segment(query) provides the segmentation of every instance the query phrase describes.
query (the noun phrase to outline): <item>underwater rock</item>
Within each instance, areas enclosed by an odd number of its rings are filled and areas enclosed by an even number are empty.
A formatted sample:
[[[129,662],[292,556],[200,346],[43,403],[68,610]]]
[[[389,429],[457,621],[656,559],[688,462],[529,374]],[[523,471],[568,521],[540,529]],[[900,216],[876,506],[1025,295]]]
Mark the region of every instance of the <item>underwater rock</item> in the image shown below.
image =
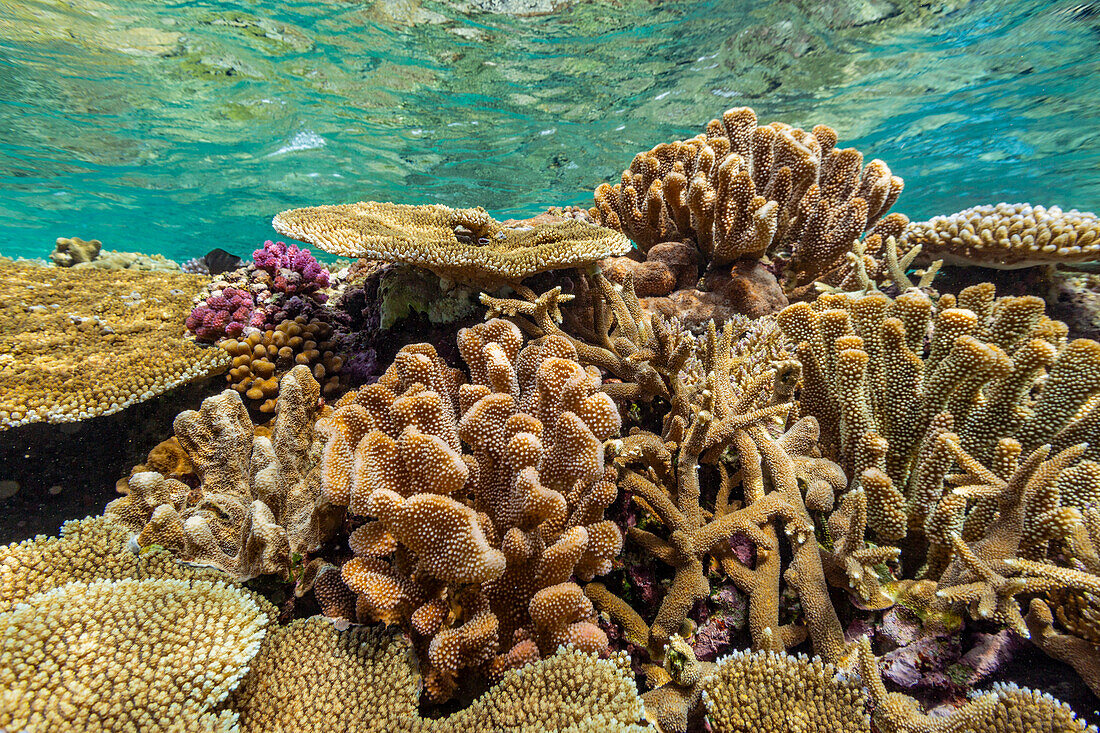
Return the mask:
[[[232,254],[221,248],[215,248],[206,254],[202,259],[207,268],[208,274],[216,275],[236,269],[242,265],[242,258]]]

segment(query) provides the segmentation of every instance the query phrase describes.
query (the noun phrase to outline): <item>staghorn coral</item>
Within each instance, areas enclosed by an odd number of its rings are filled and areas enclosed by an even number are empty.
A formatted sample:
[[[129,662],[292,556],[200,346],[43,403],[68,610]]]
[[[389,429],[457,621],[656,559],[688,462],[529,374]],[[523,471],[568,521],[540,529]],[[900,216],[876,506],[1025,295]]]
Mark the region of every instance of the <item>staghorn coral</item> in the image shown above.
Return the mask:
[[[1095,733],[1097,729],[1078,719],[1069,707],[1048,695],[1012,685],[994,685],[988,693],[973,693],[971,701],[943,718],[923,714],[914,699],[902,694],[887,692],[868,638],[863,636],[857,648],[860,674],[875,706],[873,721],[876,727],[884,733],[967,733],[980,731],[991,733]]]
[[[449,280],[479,284],[517,282],[535,273],[590,264],[607,257],[625,253],[630,245],[626,238],[615,232],[572,219],[562,222],[522,229],[505,229],[482,209],[454,209],[437,205],[414,206],[388,203],[360,202],[351,204],[310,207],[285,211],[275,216],[271,225],[282,234],[308,242],[336,255],[406,263],[423,267]]]
[[[137,473],[129,478],[130,494],[107,505],[105,516],[137,533],[138,546],[162,545],[189,562],[216,567],[242,580],[271,572],[287,576],[294,556],[316,548],[333,532],[339,513],[320,500],[321,440],[313,428],[319,412],[319,387],[306,366],[298,365],[283,377],[271,436],[257,435],[238,393],[228,390],[204,401],[199,411],[185,411],[173,421],[176,436],[191,462],[200,485],[196,488],[154,472]]]
[[[871,728],[866,699],[858,684],[838,671],[834,666],[819,659],[770,651],[747,652],[737,651],[720,660],[714,671],[703,683],[703,699],[709,724],[714,731],[725,733],[754,733],[758,731],[796,730],[805,732],[862,731],[870,733]]]
[[[374,518],[353,531],[348,544],[357,555],[342,567],[344,582],[358,594],[358,616],[410,626],[421,653],[429,695],[438,700],[451,696],[459,670],[482,667],[496,677],[506,669],[549,654],[566,641],[588,651],[603,651],[608,640],[592,622],[593,610],[580,588],[568,581],[573,573],[585,580],[607,571],[622,545],[619,530],[601,515],[616,493],[604,472],[602,443],[619,429],[619,415],[612,402],[599,391],[599,376],[578,366],[572,346],[560,338],[524,348],[520,329],[501,319],[460,331],[458,348],[470,369],[471,381],[445,364],[428,344],[404,347],[378,383],[343,397],[324,427],[330,436],[323,460],[322,487],[329,501]]]
[[[0,616],[0,727],[10,731],[150,730],[171,725],[176,729],[231,731],[234,727],[234,713],[215,710],[246,671],[248,662],[259,649],[269,615],[251,597],[225,584],[205,581],[123,579],[71,583],[31,597]]]
[[[942,259],[948,264],[975,265],[988,268],[1011,269],[1049,264],[1093,262],[1100,258],[1100,220],[1092,213],[1036,205],[1000,203],[969,208],[947,216],[937,216],[925,222],[910,223],[899,240],[899,247],[904,253],[919,245],[924,255]]]
[[[837,264],[859,236],[881,220],[900,194],[903,184],[880,159],[863,166],[863,155],[854,149],[836,150],[837,134],[824,124],[809,132],[780,123],[758,127],[755,113],[750,108],[734,108],[708,124],[706,132],[691,139],[661,145],[637,155],[618,183],[598,186],[590,215],[604,225],[627,233],[645,255],[659,241],[693,241],[711,268],[726,266],[740,258],[769,257],[780,263],[788,290],[813,281],[816,276]]]
[[[224,369],[230,358],[220,350],[204,348],[183,338],[182,322],[190,306],[190,297],[201,288],[204,279],[183,274],[104,272],[7,264],[0,265],[0,363],[0,430],[36,422],[65,423],[113,413]]]

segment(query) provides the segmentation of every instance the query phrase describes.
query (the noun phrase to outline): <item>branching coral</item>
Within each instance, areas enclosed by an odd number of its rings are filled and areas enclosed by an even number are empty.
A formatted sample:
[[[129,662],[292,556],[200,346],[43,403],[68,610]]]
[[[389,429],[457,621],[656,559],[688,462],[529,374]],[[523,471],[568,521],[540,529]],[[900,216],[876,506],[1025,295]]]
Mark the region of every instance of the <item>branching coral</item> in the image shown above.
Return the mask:
[[[0,616],[0,727],[9,730],[149,730],[176,725],[177,729],[221,731],[233,730],[236,716],[231,712],[214,710],[245,673],[247,664],[259,648],[269,616],[251,597],[221,582],[131,579],[88,583],[74,582],[31,597]]]
[[[0,430],[36,422],[65,423],[110,414],[221,370],[227,366],[230,358],[220,350],[204,348],[183,338],[182,322],[190,307],[190,297],[203,285],[200,277],[178,274],[72,270],[9,264],[0,266],[0,381]]]
[[[973,207],[947,216],[937,216],[925,222],[909,224],[899,242],[899,247],[904,253],[919,245],[924,255],[943,259],[949,264],[961,264],[1013,269],[1045,264],[1092,262],[1100,258],[1100,220],[1092,213],[1036,205],[1000,203]]]
[[[333,531],[338,512],[320,501],[321,440],[313,428],[319,412],[319,387],[307,367],[299,365],[283,377],[272,436],[257,435],[238,394],[230,390],[204,401],[200,410],[181,413],[174,422],[175,435],[189,457],[200,485],[196,488],[154,472],[137,473],[129,479],[130,494],[107,505],[105,515],[136,533],[139,546],[163,545],[188,561],[217,567],[242,580],[266,573],[288,574],[293,556],[316,548]]]
[[[348,543],[357,556],[342,567],[344,582],[358,594],[358,616],[402,624],[413,630],[423,660],[428,693],[437,700],[451,696],[460,669],[481,667],[497,677],[507,669],[547,655],[566,641],[593,652],[605,649],[608,640],[592,622],[592,604],[569,579],[574,573],[584,580],[607,571],[622,545],[619,529],[601,516],[616,492],[604,469],[603,442],[619,430],[619,412],[600,388],[597,372],[581,368],[572,345],[560,337],[524,347],[520,330],[504,320],[494,320],[459,332],[459,349],[471,372],[469,384],[425,343],[404,348],[378,383],[343,397],[324,426],[330,437],[323,458],[323,491],[331,503],[348,506],[350,513],[374,517],[353,532]]]
[[[780,262],[789,287],[811,283],[817,275],[837,265],[854,241],[883,217],[901,193],[903,184],[880,159],[863,166],[863,155],[854,149],[836,150],[837,133],[823,124],[809,132],[780,123],[758,127],[755,113],[750,108],[734,108],[708,124],[706,132],[692,139],[660,145],[636,157],[617,185],[603,184],[595,191],[595,206],[590,213],[604,225],[625,232],[645,254],[657,243],[693,241],[712,268],[727,265],[737,259],[769,257]]]
[[[351,204],[310,207],[285,211],[275,216],[272,222],[274,228],[284,235],[312,243],[333,254],[417,265],[455,282],[496,283],[517,282],[530,275],[549,270],[583,266],[612,255],[624,254],[629,248],[629,241],[621,234],[574,219],[527,229],[507,229],[481,209],[454,209],[437,205],[414,206],[388,203],[360,202]]]

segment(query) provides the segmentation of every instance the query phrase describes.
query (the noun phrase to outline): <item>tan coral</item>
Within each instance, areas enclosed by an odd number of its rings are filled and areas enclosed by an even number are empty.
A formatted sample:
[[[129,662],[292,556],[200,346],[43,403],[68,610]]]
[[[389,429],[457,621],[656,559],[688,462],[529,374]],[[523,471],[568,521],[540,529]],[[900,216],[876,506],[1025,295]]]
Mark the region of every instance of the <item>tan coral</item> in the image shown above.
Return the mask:
[[[71,583],[31,597],[12,610],[0,615],[0,727],[9,730],[153,730],[168,722],[206,730],[232,730],[235,715],[215,709],[237,683],[260,646],[269,616],[247,595],[220,582],[128,579]]]
[[[720,733],[754,733],[758,731],[798,730],[807,733],[831,733],[835,731],[872,731],[866,699],[858,684],[818,658],[808,658],[769,651],[757,652],[737,651],[720,660],[714,672],[703,684],[703,698],[711,728]]]
[[[293,557],[314,549],[334,530],[339,511],[328,506],[320,494],[322,440],[313,427],[319,413],[319,386],[306,366],[298,365],[283,377],[272,436],[257,435],[238,393],[230,390],[204,401],[200,410],[181,413],[173,423],[176,435],[190,459],[201,485],[197,490],[153,472],[135,474],[129,479],[130,494],[109,504],[104,514],[138,534],[138,544],[169,546],[183,559],[220,568],[241,580],[268,573],[288,574]]]
[[[969,208],[947,216],[937,216],[925,222],[910,223],[899,242],[899,248],[904,252],[920,245],[922,255],[942,259],[949,264],[975,265],[992,268],[1012,269],[1048,264],[1090,262],[1100,259],[1100,219],[1093,213],[1037,205],[1000,203]]]
[[[113,413],[226,368],[229,356],[219,349],[205,348],[185,338],[183,323],[191,308],[191,299],[205,283],[202,277],[183,274],[78,270],[3,263],[0,268],[0,365],[0,430],[36,422],[65,423]]]
[[[505,229],[482,209],[457,209],[436,205],[414,206],[388,203],[361,202],[352,204],[311,207],[285,211],[275,216],[271,224],[280,233],[315,245],[333,254],[345,257],[360,257],[411,264],[430,269],[441,277],[456,281],[499,283],[520,280],[538,272],[586,265],[610,256],[624,254],[630,247],[629,241],[619,233],[572,219],[563,222],[523,229]]]

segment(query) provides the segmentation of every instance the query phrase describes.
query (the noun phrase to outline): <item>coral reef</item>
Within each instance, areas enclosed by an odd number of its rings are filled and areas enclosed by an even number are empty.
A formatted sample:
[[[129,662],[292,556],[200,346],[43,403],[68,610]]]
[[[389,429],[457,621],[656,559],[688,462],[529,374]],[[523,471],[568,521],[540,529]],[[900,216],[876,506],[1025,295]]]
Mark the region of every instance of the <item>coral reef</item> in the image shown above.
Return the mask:
[[[993,268],[1023,268],[1037,265],[1094,262],[1100,259],[1100,220],[1092,213],[1037,205],[1000,203],[969,208],[947,216],[937,216],[925,222],[910,223],[899,240],[899,247],[903,253],[919,244],[925,256],[942,259],[949,264],[962,264]]]
[[[603,442],[617,432],[621,419],[594,372],[582,369],[570,344],[560,338],[524,347],[520,330],[504,320],[494,320],[459,332],[459,349],[470,370],[470,382],[445,364],[427,343],[403,348],[379,382],[342,398],[323,429],[330,433],[323,461],[322,488],[327,499],[357,515],[376,517],[352,531],[348,544],[357,555],[342,567],[343,582],[358,595],[357,616],[409,626],[420,651],[428,693],[437,701],[451,697],[460,670],[483,668],[492,676],[544,656],[566,641],[592,653],[604,650],[608,640],[594,624],[591,604],[570,576],[586,579],[608,571],[622,544],[619,529],[601,516],[616,494],[604,471]],[[459,453],[462,442],[473,450],[470,454]]]
[[[340,515],[320,500],[321,440],[313,427],[319,414],[319,387],[307,367],[299,365],[283,376],[271,436],[258,435],[237,392],[230,390],[204,401],[200,410],[181,413],[174,422],[175,435],[192,464],[197,487],[152,471],[133,474],[128,481],[129,493],[106,506],[105,516],[136,533],[138,546],[162,546],[193,563],[217,567],[240,581],[268,573],[289,577],[294,558],[316,548],[332,533]]]
[[[206,348],[184,339],[181,325],[190,307],[190,299],[202,286],[203,280],[195,276],[165,273],[110,272],[0,264],[0,318],[4,325],[0,337],[0,381],[5,388],[0,396],[0,430],[36,422],[72,422],[112,413],[227,368],[230,357],[221,350]]]
[[[755,113],[750,108],[734,108],[708,124],[706,132],[688,140],[665,143],[637,155],[618,183],[598,186],[590,215],[604,225],[624,232],[637,244],[640,255],[646,256],[658,242],[691,242],[697,247],[708,270],[718,271],[741,258],[772,259],[787,291],[809,283],[840,262],[855,240],[882,219],[887,226],[896,226],[897,217],[883,219],[904,186],[883,161],[875,159],[864,168],[862,154],[854,149],[836,149],[837,133],[823,124],[809,132],[780,123],[758,127]]]
[[[360,202],[351,204],[311,207],[286,211],[275,216],[271,224],[281,234],[308,242],[336,255],[406,263],[425,268],[448,280],[483,285],[517,282],[535,273],[591,264],[606,257],[626,253],[630,243],[620,234],[573,219],[559,223],[514,229],[504,228],[482,209],[454,209],[436,205],[414,206],[388,203]]]
[[[102,247],[102,241],[95,239],[86,241],[76,237],[71,238],[57,237],[54,251],[50,253],[49,260],[59,267],[69,267],[81,263],[90,262],[98,257]]]
[[[71,583],[27,598],[13,609],[0,614],[0,726],[7,730],[152,730],[170,723],[178,729],[231,731],[235,728],[235,713],[214,710],[245,673],[248,663],[260,647],[269,615],[251,597],[221,582],[156,579],[127,579]]]

